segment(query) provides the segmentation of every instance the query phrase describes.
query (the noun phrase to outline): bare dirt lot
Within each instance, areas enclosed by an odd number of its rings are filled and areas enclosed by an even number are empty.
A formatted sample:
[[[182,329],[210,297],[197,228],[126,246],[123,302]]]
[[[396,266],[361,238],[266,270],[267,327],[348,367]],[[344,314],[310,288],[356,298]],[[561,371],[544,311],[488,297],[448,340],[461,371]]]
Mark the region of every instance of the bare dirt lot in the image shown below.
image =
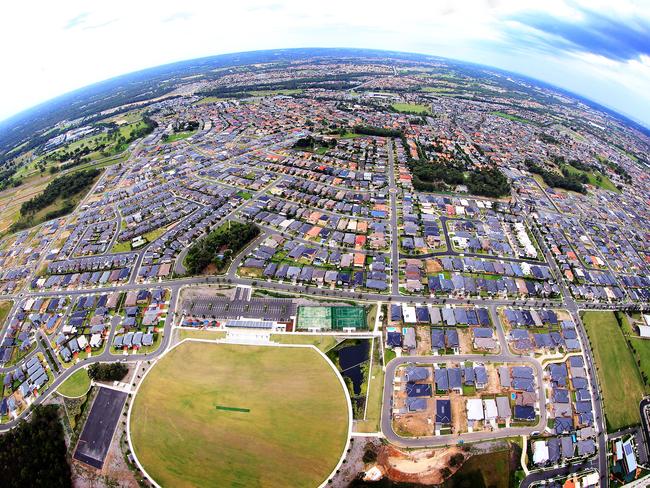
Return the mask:
[[[424,485],[437,485],[445,481],[442,472],[444,468],[449,468],[449,475],[453,474],[462,464],[468,455],[456,446],[437,450],[421,450],[406,452],[390,446],[382,446],[378,452],[377,463],[390,479],[394,481],[423,484]],[[454,456],[456,468],[450,465],[451,458]]]
[[[465,399],[463,396],[456,393],[450,394],[452,417],[452,429],[454,434],[467,432],[467,416],[465,403]]]
[[[431,328],[427,326],[416,326],[416,336],[417,340],[416,355],[427,355],[431,354]]]
[[[488,377],[488,386],[483,391],[488,394],[499,394],[502,392],[498,376],[498,372],[496,368],[493,364],[486,364],[485,366],[487,371]]]
[[[467,329],[458,328],[459,338],[460,354],[473,354],[472,341],[470,331]]]
[[[427,400],[428,405],[426,410],[421,412],[408,413],[395,416],[393,422],[395,431],[400,435],[409,437],[430,436],[434,434],[435,412],[435,402],[432,398]]]

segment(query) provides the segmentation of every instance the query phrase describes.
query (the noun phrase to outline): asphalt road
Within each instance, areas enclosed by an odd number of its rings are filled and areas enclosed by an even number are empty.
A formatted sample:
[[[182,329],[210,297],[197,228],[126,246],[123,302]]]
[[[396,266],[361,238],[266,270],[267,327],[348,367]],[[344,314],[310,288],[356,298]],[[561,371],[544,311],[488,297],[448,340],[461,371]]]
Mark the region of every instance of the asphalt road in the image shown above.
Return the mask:
[[[514,355],[508,348],[504,331],[496,315],[497,306],[560,307],[568,309],[576,324],[583,347],[592,394],[599,449],[597,459],[591,462],[600,472],[602,486],[607,486],[606,434],[599,385],[588,340],[578,312],[583,309],[616,308],[627,304],[614,305],[595,302],[576,302],[563,281],[561,272],[532,219],[526,218],[561,289],[561,300],[541,299],[493,299],[448,297],[404,296],[399,293],[399,259],[408,256],[399,252],[398,201],[399,189],[395,180],[395,158],[392,142],[388,144],[388,188],[390,204],[391,264],[391,285],[388,293],[371,293],[243,278],[236,276],[236,270],[249,251],[259,244],[267,232],[279,232],[263,226],[263,234],[236,257],[224,276],[178,278],[144,283],[137,282],[137,276],[146,248],[138,250],[138,258],[129,282],[125,284],[68,290],[31,291],[24,289],[15,294],[1,297],[15,300],[9,317],[15,313],[21,300],[28,297],[71,296],[148,288],[161,285],[172,290],[169,310],[164,329],[162,343],[157,351],[148,355],[140,354],[124,356],[110,354],[110,346],[119,320],[112,321],[106,348],[102,354],[84,360],[68,369],[53,364],[47,353],[48,348],[55,363],[58,359],[50,347],[47,338],[38,333],[37,347],[28,357],[40,352],[44,354],[53,372],[59,367],[60,372],[46,392],[35,400],[38,405],[75,371],[93,362],[106,361],[135,361],[155,358],[167,349],[171,340],[171,328],[180,290],[184,286],[208,283],[229,283],[233,285],[252,285],[282,293],[323,298],[372,302],[444,305],[474,305],[488,307],[501,347],[499,354],[422,357],[405,357],[394,359],[387,366],[381,424],[382,430],[388,439],[399,445],[414,447],[433,447],[455,442],[460,438],[454,435],[415,439],[397,437],[391,426],[391,411],[392,385],[395,369],[406,362],[415,361],[419,363],[452,362],[468,360],[532,364],[536,372],[539,385],[543,374],[541,366],[535,359]],[[528,434],[536,430],[543,430],[546,424],[544,389],[539,387],[540,421],[536,427],[501,429],[497,432],[479,432],[461,435],[465,441],[476,441],[505,436]],[[573,465],[531,474],[522,486],[527,486],[536,480],[572,472]],[[232,218],[283,179],[279,178],[265,188],[255,193],[250,200],[235,208],[221,220]],[[430,256],[462,254],[453,249],[446,226],[446,217],[442,216],[441,221],[448,251],[431,253]],[[17,424],[16,420],[0,426],[0,431],[5,431]],[[522,261],[541,264],[541,262],[516,258],[498,258],[509,261]],[[0,368],[0,373],[12,372],[17,366]],[[489,256],[462,252],[464,256],[485,258]],[[387,256],[388,253],[367,251],[368,254]],[[0,336],[3,339],[7,331],[8,319]],[[421,259],[429,255],[417,255]],[[42,261],[34,268],[39,269]],[[51,241],[56,241],[57,233]]]
[[[533,432],[544,430],[547,421],[546,402],[544,388],[538,388],[538,400],[540,407],[540,421],[534,426],[505,428],[494,431],[485,431],[469,433],[411,438],[399,436],[392,427],[392,402],[395,372],[398,367],[409,363],[430,364],[471,361],[480,362],[494,362],[530,365],[534,369],[538,386],[542,384],[543,370],[538,361],[528,357],[518,357],[507,354],[487,355],[474,354],[470,355],[436,356],[405,356],[393,359],[386,365],[381,420],[381,430],[385,438],[395,445],[408,448],[425,447],[437,447],[454,444],[461,440],[465,442],[474,442],[497,438],[524,435],[529,435]]]
[[[396,184],[395,177],[395,164],[392,140],[388,142],[388,161],[389,165],[388,170],[388,188],[390,204],[390,218],[391,240],[391,295],[399,295],[399,234],[398,230],[397,197],[399,190]]]

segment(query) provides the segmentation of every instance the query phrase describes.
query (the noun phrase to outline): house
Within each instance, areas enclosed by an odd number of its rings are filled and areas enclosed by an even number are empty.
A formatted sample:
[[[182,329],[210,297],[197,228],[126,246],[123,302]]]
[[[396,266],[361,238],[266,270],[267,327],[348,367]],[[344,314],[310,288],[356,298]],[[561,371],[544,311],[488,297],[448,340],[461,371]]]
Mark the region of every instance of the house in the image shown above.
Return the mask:
[[[498,414],[498,418],[502,420],[502,421],[506,421],[510,419],[512,415],[509,398],[505,396],[496,397],[496,403]]]
[[[428,379],[430,374],[429,369],[430,368],[413,366],[408,366],[405,371],[405,379],[409,382],[423,381]]]
[[[483,389],[487,386],[488,382],[488,378],[487,371],[485,366],[478,366],[474,368],[475,383],[476,389]]]
[[[434,374],[436,389],[438,391],[444,392],[448,391],[449,387],[447,368],[439,368],[434,370]]]
[[[408,397],[406,400],[407,408],[409,412],[414,412],[423,411],[427,409],[428,401],[426,398],[412,397]]]
[[[529,421],[534,421],[536,417],[535,411],[534,407],[530,406],[520,405],[515,405],[514,412],[514,417],[516,420]]]
[[[547,444],[544,440],[539,440],[534,442],[532,447],[533,453],[533,463],[536,465],[541,465],[546,464],[549,460],[549,452]]]
[[[400,332],[396,331],[390,331],[388,332],[387,333],[387,347],[392,348],[401,347],[402,345],[402,335]]]
[[[462,369],[458,367],[453,367],[451,368],[447,368],[448,380],[449,386],[449,390],[456,391],[459,393],[462,393]]]
[[[411,327],[404,327],[402,330],[403,336],[402,347],[410,352],[416,350],[416,338],[415,329]]]
[[[435,421],[437,425],[447,425],[451,424],[451,415],[452,417],[451,408],[451,403],[449,399],[437,399],[436,402],[436,416]]]
[[[445,349],[445,332],[443,329],[433,328],[431,330],[431,342],[432,350],[436,351],[440,349]]]
[[[484,412],[485,420],[491,421],[497,419],[498,415],[498,410],[497,405],[495,399],[489,399],[483,400],[484,404]]]
[[[483,403],[481,399],[476,398],[472,398],[467,400],[466,406],[468,423],[469,422],[481,421],[484,420],[484,414]]]
[[[432,386],[429,384],[422,384],[407,382],[406,387],[406,391],[407,397],[430,397],[432,394]]]

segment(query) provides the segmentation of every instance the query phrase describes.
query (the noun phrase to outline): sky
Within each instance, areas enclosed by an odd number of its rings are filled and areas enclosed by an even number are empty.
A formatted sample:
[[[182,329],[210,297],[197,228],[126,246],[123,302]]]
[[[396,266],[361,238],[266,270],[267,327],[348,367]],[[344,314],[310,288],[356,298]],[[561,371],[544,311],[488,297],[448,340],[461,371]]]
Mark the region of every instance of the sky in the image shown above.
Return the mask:
[[[0,120],[64,93],[112,77],[171,62],[233,52],[292,47],[345,47],[383,49],[428,54],[488,65],[533,77],[566,89],[600,103],[650,127],[650,0],[404,0],[396,1],[372,0],[240,0],[236,1],[96,0],[28,1],[3,4],[3,23],[0,33],[3,72],[10,74],[0,77]]]

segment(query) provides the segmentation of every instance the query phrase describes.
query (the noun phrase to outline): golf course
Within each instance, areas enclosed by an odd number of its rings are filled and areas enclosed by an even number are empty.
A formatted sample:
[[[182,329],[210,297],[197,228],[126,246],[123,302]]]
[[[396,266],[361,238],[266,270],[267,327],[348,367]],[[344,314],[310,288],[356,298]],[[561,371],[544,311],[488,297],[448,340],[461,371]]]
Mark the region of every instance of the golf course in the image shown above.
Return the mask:
[[[162,486],[225,486],[240,487],[263,486],[317,486],[326,481],[345,450],[349,427],[349,404],[339,377],[325,358],[314,348],[234,345],[185,341],[158,360],[144,379],[135,397],[130,414],[130,437],[136,456],[150,477]]]

